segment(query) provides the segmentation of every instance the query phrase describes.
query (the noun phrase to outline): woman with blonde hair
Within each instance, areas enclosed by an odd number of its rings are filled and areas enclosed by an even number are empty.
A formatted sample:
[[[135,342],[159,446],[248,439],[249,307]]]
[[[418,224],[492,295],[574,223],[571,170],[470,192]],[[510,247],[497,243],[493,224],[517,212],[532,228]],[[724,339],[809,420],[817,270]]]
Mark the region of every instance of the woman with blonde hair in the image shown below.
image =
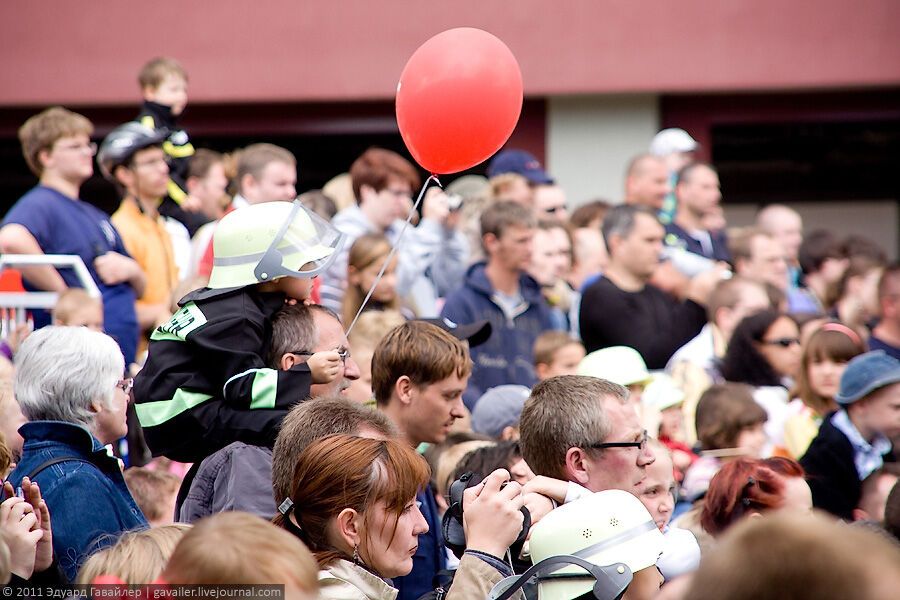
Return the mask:
[[[350,324],[362,305],[368,291],[374,283],[387,257],[392,249],[391,242],[382,234],[371,233],[358,237],[351,247],[348,256],[347,279],[347,289],[344,295],[342,306],[342,318],[345,326]],[[396,272],[398,261],[396,254],[386,268],[382,277],[373,291],[370,299],[366,306],[366,310],[399,310],[400,300],[396,288]]]
[[[406,444],[392,440],[376,440],[336,434],[314,442],[299,456],[294,472],[291,495],[281,506],[273,522],[295,534],[312,550],[320,566],[320,600],[395,600],[397,592],[386,579],[407,575],[412,569],[419,535],[428,531],[428,525],[416,502],[416,493],[427,484],[430,474],[426,461]],[[500,558],[517,537],[523,522],[521,489],[504,470],[497,470],[478,485],[465,491],[464,527],[467,537],[467,549],[448,595],[448,600],[486,597],[493,585],[511,573]]]
[[[182,537],[192,526],[187,524],[176,523],[128,533],[124,534],[113,546],[105,548],[91,555],[80,569],[77,580],[78,584],[90,584],[97,576],[107,575],[116,577],[127,584],[148,584],[157,580]]]

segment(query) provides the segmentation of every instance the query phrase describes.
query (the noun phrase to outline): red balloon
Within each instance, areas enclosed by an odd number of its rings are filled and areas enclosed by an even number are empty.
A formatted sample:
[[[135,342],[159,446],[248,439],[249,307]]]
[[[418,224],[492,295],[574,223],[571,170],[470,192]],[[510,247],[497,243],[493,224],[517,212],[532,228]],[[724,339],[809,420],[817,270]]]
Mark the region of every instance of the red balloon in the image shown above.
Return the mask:
[[[491,34],[475,28],[456,28],[438,34],[421,45],[408,61],[401,75],[396,98],[396,114],[401,135],[414,159],[424,168],[433,174],[449,174],[465,170],[486,160],[503,146],[516,126],[523,103],[523,86],[520,68],[513,54],[503,42]]]

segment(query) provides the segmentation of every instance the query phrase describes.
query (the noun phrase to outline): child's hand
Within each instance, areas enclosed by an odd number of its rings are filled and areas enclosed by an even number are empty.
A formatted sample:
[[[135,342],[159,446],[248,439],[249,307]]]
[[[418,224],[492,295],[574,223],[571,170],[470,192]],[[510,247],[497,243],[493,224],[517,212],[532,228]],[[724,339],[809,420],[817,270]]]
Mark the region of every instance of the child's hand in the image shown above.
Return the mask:
[[[330,383],[335,380],[342,365],[342,361],[339,353],[334,350],[319,352],[315,353],[307,360],[312,376],[312,382],[318,384]]]

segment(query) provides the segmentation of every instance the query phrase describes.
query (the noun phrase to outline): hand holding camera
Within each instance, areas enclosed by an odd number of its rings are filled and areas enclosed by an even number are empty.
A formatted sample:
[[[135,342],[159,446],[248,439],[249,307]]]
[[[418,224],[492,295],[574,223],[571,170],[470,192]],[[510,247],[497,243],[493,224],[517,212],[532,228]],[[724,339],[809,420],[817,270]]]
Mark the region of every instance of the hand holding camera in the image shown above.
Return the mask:
[[[463,497],[463,525],[466,537],[467,549],[481,551],[501,558],[510,546],[517,540],[523,529],[524,515],[521,510],[524,503],[520,484],[510,480],[510,474],[505,469],[497,469],[479,484],[465,490]]]

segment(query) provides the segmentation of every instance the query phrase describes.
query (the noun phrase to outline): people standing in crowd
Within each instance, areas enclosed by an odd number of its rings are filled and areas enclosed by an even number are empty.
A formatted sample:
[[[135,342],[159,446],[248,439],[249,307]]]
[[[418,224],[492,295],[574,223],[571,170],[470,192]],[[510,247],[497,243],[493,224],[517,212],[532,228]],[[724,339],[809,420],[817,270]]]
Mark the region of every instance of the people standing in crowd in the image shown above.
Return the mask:
[[[677,182],[679,172],[686,166],[696,160],[696,154],[700,144],[682,128],[667,128],[658,132],[651,141],[649,148],[649,153],[663,159],[669,174],[669,183],[673,190]],[[661,222],[667,224],[672,221],[677,211],[677,199],[673,193],[668,193],[659,216]]]
[[[862,481],[889,460],[895,459],[891,440],[900,435],[900,362],[881,351],[872,351],[852,358],[840,379],[840,389],[834,400],[842,407],[826,418],[800,461],[808,475],[815,506],[846,520],[851,520],[861,495]]]
[[[386,266],[376,286],[371,289],[393,247],[383,234],[364,234],[354,241],[348,254],[347,272],[345,276],[347,285],[342,303],[342,321],[349,325],[360,310],[400,310],[401,300],[397,293],[396,285],[397,255],[393,256],[390,263]],[[363,308],[363,303],[370,288],[373,292]]]
[[[168,318],[171,295],[179,279],[172,240],[163,218],[157,210],[166,192],[169,176],[168,168],[162,148],[163,135],[132,121],[114,129],[104,140],[98,153],[98,161],[105,177],[115,184],[123,199],[111,220],[121,234],[126,247],[147,275],[147,284],[136,304],[138,322],[142,336],[139,351],[146,349],[148,332]]]
[[[850,257],[848,266],[838,284],[836,298],[829,315],[839,320],[857,332],[861,338],[868,340],[870,333],[870,326],[877,317],[880,309],[878,289],[879,281],[884,269],[884,262],[862,255]]]
[[[418,317],[433,318],[439,314],[438,300],[460,285],[467,263],[468,252],[465,237],[458,228],[460,217],[459,210],[450,210],[447,195],[437,188],[430,189],[423,200],[421,223],[416,227],[409,226],[400,238],[413,196],[419,189],[420,179],[414,166],[395,152],[378,148],[369,148],[351,166],[350,173],[357,204],[340,211],[332,221],[334,226],[348,237],[344,248],[324,275],[321,290],[322,303],[335,311],[340,311],[346,288],[347,260],[350,246],[364,233],[382,233],[395,246],[399,244],[396,287],[399,297],[406,298]]]
[[[788,294],[789,311],[793,313],[809,313],[824,314],[830,309],[840,281],[848,265],[845,248],[840,239],[829,230],[817,230],[804,237],[798,252],[798,261],[802,275],[801,286],[790,290]]]
[[[567,276],[572,264],[572,245],[570,233],[560,221],[553,221],[544,219],[537,222],[532,245],[532,258],[527,272],[539,283],[543,295],[550,309],[554,329],[561,331],[569,331],[569,316],[574,292],[568,285]]]
[[[647,438],[625,388],[605,380],[582,376],[560,376],[537,383],[523,409],[520,422],[520,444],[524,460],[538,477],[524,486],[524,491],[548,494],[558,501],[571,500],[595,492],[613,489],[623,490],[637,496],[646,478],[646,467],[656,459],[647,444]],[[627,597],[634,600],[654,597],[662,579],[654,566],[635,573]]]
[[[738,324],[731,339],[722,364],[722,374],[726,381],[747,384],[754,387],[754,400],[766,410],[768,418],[765,428],[768,439],[767,456],[784,448],[784,428],[788,413],[789,392],[800,370],[801,350],[798,325],[787,315],[769,309],[747,317]]]
[[[834,399],[839,390],[841,377],[850,359],[865,352],[866,348],[859,336],[844,324],[831,322],[823,325],[810,336],[803,346],[800,368],[797,373],[795,389],[797,397],[788,404],[788,416],[785,422],[784,447],[788,455],[794,458],[802,456],[817,433],[824,418],[839,408]]]
[[[735,274],[764,285],[770,285],[785,294],[789,281],[788,264],[784,248],[772,235],[760,229],[751,227],[742,229],[729,238],[729,247]]]
[[[465,344],[443,329],[427,322],[410,321],[394,329],[384,338],[372,357],[372,384],[378,408],[395,424],[403,441],[413,449],[424,443],[437,444],[444,441],[456,420],[467,415],[462,400],[472,369],[472,362]],[[427,525],[426,532],[420,535],[411,574],[395,579],[394,584],[400,590],[399,599],[412,600],[433,589],[433,576],[446,567],[446,553],[441,533],[439,513],[432,489],[428,485],[417,494]]]
[[[319,577],[321,599],[338,600],[349,597],[382,600],[403,597],[394,586],[414,569],[417,543],[428,532],[429,526],[416,501],[418,490],[429,482],[429,468],[424,459],[402,441],[376,440],[339,435],[315,441],[299,455],[295,468],[289,504],[273,521],[297,536],[313,551],[321,569]],[[498,470],[486,477],[483,486],[464,491],[466,538],[466,550],[447,595],[448,600],[485,597],[492,587],[513,571],[500,558],[516,538],[522,526],[522,498],[520,485],[509,481],[509,472]]]
[[[655,456],[655,461],[645,468],[646,477],[638,497],[650,513],[664,538],[663,553],[657,561],[657,566],[667,582],[677,577],[696,570],[700,561],[700,548],[694,535],[689,531],[670,525],[676,498],[676,490],[675,471],[670,450],[658,440],[650,439],[649,444]]]
[[[809,514],[812,510],[812,497],[809,486],[805,480],[803,468],[793,460],[781,457],[764,459],[739,458],[724,465],[712,479],[704,501],[701,517],[701,523],[705,531],[715,537],[722,535],[726,530],[742,519],[776,510],[797,512],[801,514]]]
[[[503,384],[534,385],[535,376],[531,351],[537,336],[553,327],[550,312],[537,282],[525,272],[531,263],[535,222],[531,211],[511,201],[500,201],[488,207],[481,215],[482,242],[488,261],[472,265],[468,270],[462,287],[449,295],[440,316],[458,324],[468,324],[487,319],[492,324],[492,335],[488,341],[472,350],[473,372],[465,395],[466,405],[471,409],[485,390]]]
[[[172,554],[161,576],[161,580],[174,586],[224,586],[247,586],[270,585],[275,581],[284,586],[283,597],[295,600],[316,600],[320,597],[316,561],[304,544],[288,533],[252,515],[237,512],[216,515],[200,522],[185,533]]]
[[[406,320],[399,311],[384,310],[363,312],[348,337],[351,351],[360,373],[359,378],[352,381],[346,391],[346,395],[354,401],[374,406],[375,402],[372,386],[372,376],[371,365],[373,353],[387,333],[395,327],[403,324]]]
[[[223,217],[232,199],[227,195],[228,179],[225,169],[225,158],[222,154],[206,149],[198,149],[191,159],[187,174],[186,185],[190,197],[198,202],[199,209],[209,222],[201,226],[192,236],[190,261],[186,270],[182,270],[183,280],[197,275],[202,258],[211,241],[217,221]]]
[[[147,527],[147,522],[127,488],[117,460],[108,454],[105,446],[123,437],[127,433],[126,412],[132,380],[123,378],[125,366],[120,350],[108,336],[85,328],[49,326],[33,333],[24,341],[16,359],[15,396],[28,422],[20,428],[24,443],[21,459],[7,480],[15,487],[25,487],[29,481],[37,484],[53,518],[53,553],[67,579],[73,581],[82,562],[93,550],[112,544],[121,533],[134,528]]]
[[[885,268],[878,285],[878,299],[880,307],[880,320],[873,330],[869,340],[869,347],[873,350],[882,350],[900,361],[900,263],[895,263]]]
[[[710,164],[697,162],[689,164],[679,171],[674,191],[677,202],[677,212],[673,220],[665,226],[666,232],[665,242],[666,246],[700,256],[713,261],[730,262],[730,256],[724,230],[710,231],[704,226],[703,217],[718,206],[722,198],[718,174]]]
[[[187,183],[189,169],[195,150],[186,131],[177,122],[186,109],[188,100],[188,74],[179,62],[170,57],[157,57],[144,64],[137,76],[144,102],[135,121],[147,128],[163,135],[164,141],[162,145],[170,173],[166,194],[159,207],[160,214],[173,218],[185,225],[191,236],[208,220],[202,209],[199,198],[191,196]]]
[[[700,457],[686,472],[682,487],[681,497],[688,502],[694,503],[705,495],[710,480],[725,462],[741,456],[756,458],[761,458],[767,442],[764,426],[768,418],[765,410],[753,400],[753,387],[743,384],[726,383],[713,385],[703,393],[696,406],[695,427],[700,450]]]
[[[710,385],[725,382],[721,372],[721,363],[735,328],[744,317],[769,308],[769,300],[764,288],[759,284],[741,277],[733,277],[719,282],[710,294],[707,305],[707,323],[695,337],[676,351],[666,365],[666,372],[671,375],[685,394],[684,414],[691,425],[697,400]],[[692,424],[688,438],[694,438]]]
[[[303,303],[309,296],[312,276],[326,268],[340,241],[340,234],[298,203],[270,202],[244,207],[225,216],[216,229],[213,240],[216,261],[208,285],[189,294],[180,301],[181,309],[152,333],[147,362],[135,380],[135,407],[149,447],[155,455],[194,464],[233,441],[272,446],[279,421],[293,404],[309,396],[310,384],[332,382],[344,367],[341,355],[336,349],[314,354],[289,370],[279,371],[268,366],[266,359],[270,353],[272,318],[287,303]]]
[[[487,178],[492,178],[506,174],[514,174],[524,177],[529,186],[533,188],[540,185],[554,185],[555,181],[547,172],[533,154],[521,149],[506,149],[497,153],[491,160],[486,170]],[[511,200],[511,197],[494,194],[499,199]]]
[[[93,173],[93,158],[97,146],[89,140],[94,126],[84,117],[60,107],[52,107],[28,119],[19,130],[18,134],[25,160],[32,172],[40,178],[39,184],[16,202],[4,218],[0,234],[0,247],[4,253],[37,255],[46,254],[73,254],[80,257],[102,295],[105,331],[117,341],[128,364],[135,360],[138,336],[138,325],[134,299],[143,295],[147,281],[143,269],[128,253],[120,235],[105,213],[78,198],[80,187]],[[73,269],[56,270],[53,266],[30,266],[21,268],[25,290],[63,292],[69,287],[80,287]],[[46,311],[34,311],[35,325],[40,327],[50,322]]]
[[[664,161],[660,158],[651,154],[642,154],[633,158],[626,169],[624,204],[643,206],[653,210],[656,216],[663,207],[666,197],[671,193],[672,188],[669,182],[669,174]]]
[[[547,331],[538,336],[535,341],[533,351],[536,377],[540,381],[561,375],[577,375],[578,368],[585,356],[585,350],[580,341],[569,334],[561,331]]]
[[[715,270],[696,276],[691,282],[687,301],[679,302],[649,283],[660,261],[664,231],[653,210],[643,206],[621,205],[610,210],[604,219],[603,234],[611,259],[601,278],[584,291],[581,303],[580,332],[588,352],[607,347],[620,345],[636,348],[650,369],[663,369],[675,351],[698,334],[706,321],[704,305],[711,287],[721,278],[721,271]]]
[[[224,214],[248,205],[279,201],[290,202],[296,197],[297,169],[296,157],[288,150],[270,143],[255,143],[238,151],[234,182],[236,193]],[[212,240],[207,245],[198,267],[198,275],[209,278],[212,270],[214,250]]]
[[[569,219],[569,214],[566,202],[566,196],[565,192],[561,186],[554,184],[540,184],[533,187],[533,202],[535,214],[537,219],[549,219],[557,221],[560,223],[566,223]]]
[[[769,234],[782,248],[788,268],[788,289],[795,289],[799,285],[801,272],[799,261],[799,250],[803,240],[803,221],[798,212],[787,206],[780,204],[771,204],[758,211],[756,218],[756,226],[761,230]]]

